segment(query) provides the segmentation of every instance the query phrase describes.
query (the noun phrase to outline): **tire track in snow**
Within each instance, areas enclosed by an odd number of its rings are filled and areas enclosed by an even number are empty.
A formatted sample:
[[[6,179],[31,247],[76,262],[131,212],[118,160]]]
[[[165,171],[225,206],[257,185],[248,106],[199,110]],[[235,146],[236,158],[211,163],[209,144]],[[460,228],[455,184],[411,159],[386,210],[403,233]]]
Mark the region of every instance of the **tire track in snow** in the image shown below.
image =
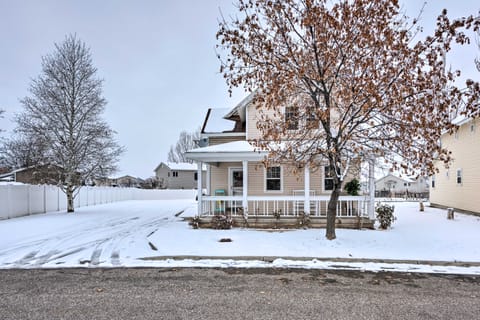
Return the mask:
[[[149,216],[143,217],[137,213],[132,217],[122,217],[118,219],[96,221],[95,224],[91,223],[86,223],[82,229],[66,231],[56,234],[51,238],[39,239],[38,238],[33,241],[22,243],[6,250],[0,251],[0,256],[8,256],[9,253],[14,253],[26,249],[33,250],[20,259],[13,262],[15,266],[22,267],[31,266],[40,267],[53,262],[60,264],[68,263],[68,259],[62,259],[80,252],[91,252],[89,256],[76,260],[81,264],[88,262],[93,266],[98,266],[108,261],[114,266],[121,266],[120,251],[121,246],[126,243],[123,241],[130,239],[129,243],[134,243],[139,241],[145,240],[145,245],[148,245],[148,238],[161,227],[179,219],[172,216]],[[101,235],[101,238],[92,238],[92,235]],[[43,251],[48,251],[42,255],[36,256]],[[11,264],[7,260],[4,264]],[[65,246],[66,243],[72,244]]]

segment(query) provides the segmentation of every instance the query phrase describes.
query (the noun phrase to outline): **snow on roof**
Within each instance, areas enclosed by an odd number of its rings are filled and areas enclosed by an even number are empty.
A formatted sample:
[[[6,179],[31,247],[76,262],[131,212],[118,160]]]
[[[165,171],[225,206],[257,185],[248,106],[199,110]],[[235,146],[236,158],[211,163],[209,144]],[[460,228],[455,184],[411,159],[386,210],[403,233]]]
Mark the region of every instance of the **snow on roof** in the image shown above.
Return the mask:
[[[390,173],[385,176],[380,178],[375,181],[378,182],[389,177],[393,177],[399,179],[400,179],[406,182],[415,182],[415,179],[411,177],[403,176],[395,172],[391,173]]]
[[[223,153],[253,152],[260,151],[253,146],[248,142],[243,140],[241,141],[237,141],[220,144],[207,147],[193,149],[188,151],[190,153],[210,153],[225,152]]]
[[[209,110],[207,119],[203,129],[203,133],[219,133],[227,131],[232,131],[235,126],[235,122],[225,119],[224,116],[228,113],[230,109],[226,108],[211,108]]]
[[[224,116],[224,118],[228,119],[229,118],[236,115],[239,116],[242,121],[245,121],[245,108],[252,102],[254,97],[255,97],[255,92],[252,92],[239,103]]]
[[[171,169],[169,170],[182,171],[196,171],[197,169],[197,164],[193,163],[179,163],[169,162],[165,162],[165,165],[169,167]],[[206,170],[206,169],[205,165],[202,169],[202,170]]]
[[[452,124],[460,126],[461,125],[473,119],[464,115],[459,115],[451,121]]]

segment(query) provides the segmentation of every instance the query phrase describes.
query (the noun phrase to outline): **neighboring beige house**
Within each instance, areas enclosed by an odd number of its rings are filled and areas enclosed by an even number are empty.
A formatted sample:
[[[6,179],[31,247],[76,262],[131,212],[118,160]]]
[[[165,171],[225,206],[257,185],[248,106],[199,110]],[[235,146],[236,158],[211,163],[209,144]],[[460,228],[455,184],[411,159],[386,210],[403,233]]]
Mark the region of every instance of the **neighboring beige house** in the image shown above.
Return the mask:
[[[58,167],[51,165],[42,165],[38,166],[35,166],[17,169],[13,171],[2,174],[0,174],[0,181],[7,181],[18,182],[28,184],[58,184],[61,179],[61,176],[58,172]]]
[[[253,93],[232,109],[208,109],[201,131],[201,147],[187,151],[186,157],[197,162],[197,171],[201,164],[207,164],[206,186],[207,195],[199,195],[199,217],[211,217],[218,213],[225,213],[231,216],[236,224],[248,222],[249,226],[268,226],[279,221],[297,223],[304,214],[309,216],[313,225],[324,226],[328,201],[332,188],[332,178],[325,166],[312,170],[307,166],[307,170],[282,163],[266,168],[262,162],[269,151],[255,149],[248,141],[261,138],[261,133],[257,127],[257,122],[260,118],[259,109],[253,104]],[[353,197],[342,194],[337,212],[339,226],[355,227],[347,222],[348,218],[356,218],[351,221],[367,225],[372,222],[373,216],[368,216],[366,196]],[[347,182],[356,177],[348,172],[344,181]]]
[[[480,198],[479,194],[480,188],[480,119],[457,118],[454,123],[460,127],[455,134],[444,134],[441,139],[442,147],[446,148],[452,152],[452,156],[454,160],[447,169],[442,163],[437,164],[438,173],[431,177],[430,202],[432,206],[449,207],[480,214]]]
[[[197,164],[185,163],[161,162],[154,171],[158,184],[159,188],[176,189],[194,189],[198,187],[198,177]],[[204,167],[202,172],[203,178],[202,188],[205,188],[205,182],[206,168]]]
[[[428,179],[424,177],[413,178],[405,177],[401,177],[393,174],[389,174],[375,181],[375,190],[376,196],[381,197],[393,197],[416,196],[424,196],[428,194],[429,188]]]

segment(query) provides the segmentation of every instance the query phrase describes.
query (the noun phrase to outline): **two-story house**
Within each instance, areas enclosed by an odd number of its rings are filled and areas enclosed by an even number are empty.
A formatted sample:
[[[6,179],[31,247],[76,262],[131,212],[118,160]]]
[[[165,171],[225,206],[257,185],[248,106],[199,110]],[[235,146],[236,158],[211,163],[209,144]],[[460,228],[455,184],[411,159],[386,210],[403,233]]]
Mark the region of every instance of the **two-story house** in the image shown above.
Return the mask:
[[[442,163],[438,164],[437,168],[439,172],[431,177],[430,198],[430,202],[432,206],[445,207],[450,207],[474,213],[480,214],[480,199],[479,195],[480,185],[480,118],[473,118],[458,117],[453,123],[459,126],[457,133],[451,134],[445,133],[441,138],[441,145],[452,152],[453,161],[447,169]]]
[[[225,213],[231,216],[235,222],[240,223],[248,219],[249,225],[268,226],[281,220],[286,225],[294,225],[300,217],[308,215],[312,224],[316,226],[325,226],[328,201],[332,188],[332,175],[327,166],[320,166],[313,170],[308,165],[304,168],[296,167],[292,164],[280,163],[266,167],[263,161],[268,154],[268,150],[259,150],[250,142],[263,137],[256,123],[261,120],[259,108],[255,105],[252,93],[232,109],[208,109],[201,131],[201,147],[187,151],[186,157],[196,161],[199,169],[202,164],[207,164],[206,185],[207,195],[199,194],[198,213],[200,217],[210,217],[218,213]],[[342,194],[337,211],[337,226],[354,227],[359,223],[365,226],[372,225],[373,218],[367,211],[367,196],[352,197]],[[347,173],[345,182],[358,177],[354,175],[352,169],[352,173]]]
[[[154,169],[156,180],[157,178],[158,187],[164,189],[166,188],[171,189],[194,189],[198,187],[198,177],[197,168],[196,164],[186,163],[162,162]],[[201,174],[203,178],[202,181],[203,181],[201,189],[205,187],[205,180],[206,168],[203,166]]]
[[[399,176],[391,173],[375,181],[375,190],[376,196],[381,197],[413,197],[428,198],[429,187],[427,178],[422,176],[417,177],[413,177]]]

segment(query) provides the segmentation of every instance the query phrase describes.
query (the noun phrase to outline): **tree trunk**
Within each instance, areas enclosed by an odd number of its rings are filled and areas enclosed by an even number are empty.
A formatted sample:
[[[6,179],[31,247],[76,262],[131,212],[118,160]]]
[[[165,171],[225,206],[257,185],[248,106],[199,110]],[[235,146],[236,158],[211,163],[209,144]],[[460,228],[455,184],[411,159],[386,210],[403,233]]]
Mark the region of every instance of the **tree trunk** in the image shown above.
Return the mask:
[[[328,240],[332,240],[336,238],[335,229],[335,225],[337,206],[338,200],[340,193],[341,185],[340,183],[336,183],[334,182],[333,190],[332,191],[328,205],[327,214],[326,239],[327,238]]]
[[[67,212],[74,212],[74,202],[73,189],[71,186],[67,186],[66,190],[67,202]]]

